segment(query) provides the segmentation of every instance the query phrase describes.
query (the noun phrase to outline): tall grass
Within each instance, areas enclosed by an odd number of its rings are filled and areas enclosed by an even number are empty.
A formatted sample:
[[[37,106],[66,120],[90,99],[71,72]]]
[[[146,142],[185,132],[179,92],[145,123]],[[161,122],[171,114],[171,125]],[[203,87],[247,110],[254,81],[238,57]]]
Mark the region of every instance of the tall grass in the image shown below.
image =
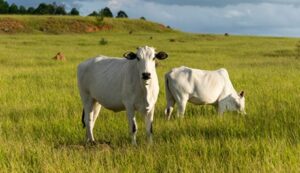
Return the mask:
[[[300,86],[300,60],[285,52],[293,52],[298,39],[230,36],[203,35],[176,33],[150,33],[128,34],[128,32],[102,32],[93,34],[75,35],[48,35],[36,34],[0,35],[0,164],[0,172],[300,172]],[[81,125],[81,106],[76,83],[76,67],[81,61],[99,54],[118,57],[128,50],[134,51],[138,45],[149,45],[165,51],[169,54],[169,58],[161,62],[157,69],[160,85],[160,94],[156,107],[154,129],[154,142],[152,146],[147,145],[143,117],[137,115],[139,128],[138,137],[138,147],[133,147],[130,142],[125,112],[114,113],[105,109],[102,110],[95,126],[94,134],[97,141],[110,141],[110,144],[99,144],[95,146],[84,146],[85,131]],[[166,121],[163,112],[165,106],[163,74],[172,68],[183,65],[203,69],[227,68],[234,86],[238,90],[245,90],[247,115],[241,116],[234,113],[227,113],[220,118],[211,106],[200,106],[188,105],[185,118]],[[67,60],[63,62],[50,59],[58,52],[63,52]],[[101,37],[110,41],[105,47],[98,44]]]

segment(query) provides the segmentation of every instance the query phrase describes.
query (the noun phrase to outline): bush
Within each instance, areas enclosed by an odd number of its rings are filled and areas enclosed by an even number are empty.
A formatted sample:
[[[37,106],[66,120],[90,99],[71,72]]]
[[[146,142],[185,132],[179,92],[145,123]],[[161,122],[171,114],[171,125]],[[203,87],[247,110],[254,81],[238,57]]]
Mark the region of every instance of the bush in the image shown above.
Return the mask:
[[[108,42],[105,38],[101,38],[101,40],[99,42],[100,45],[104,45],[108,44]]]
[[[116,18],[128,18],[128,15],[123,11],[119,11],[117,14]]]
[[[80,14],[78,10],[76,8],[72,8],[70,12],[70,15],[79,15]]]
[[[97,25],[102,26],[104,25],[104,17],[100,15],[95,16],[96,18]]]

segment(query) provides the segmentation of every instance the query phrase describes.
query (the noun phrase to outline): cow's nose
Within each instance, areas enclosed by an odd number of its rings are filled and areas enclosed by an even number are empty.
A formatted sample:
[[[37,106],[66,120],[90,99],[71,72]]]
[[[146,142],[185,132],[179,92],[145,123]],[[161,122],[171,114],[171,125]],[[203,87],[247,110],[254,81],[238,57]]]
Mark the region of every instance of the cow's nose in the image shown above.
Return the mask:
[[[149,80],[151,76],[151,74],[147,72],[143,73],[142,74],[142,79],[147,80]]]

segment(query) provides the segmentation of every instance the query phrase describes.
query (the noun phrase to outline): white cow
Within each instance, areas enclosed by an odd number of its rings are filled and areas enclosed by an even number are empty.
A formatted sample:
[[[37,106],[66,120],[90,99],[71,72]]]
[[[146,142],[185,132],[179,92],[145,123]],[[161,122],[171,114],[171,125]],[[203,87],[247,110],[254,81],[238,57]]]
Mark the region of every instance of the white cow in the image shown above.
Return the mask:
[[[227,70],[223,68],[215,71],[209,71],[189,68],[183,66],[178,68],[174,68],[169,72],[165,74],[165,82],[167,105],[165,111],[166,116],[170,119],[173,109],[175,102],[176,102],[178,106],[178,110],[177,115],[183,117],[185,110],[187,102],[200,105],[210,104],[215,105],[219,114],[221,114],[227,110],[230,111],[238,111],[246,115],[245,108],[245,103],[244,90],[239,95],[233,87],[228,74]]]
[[[129,129],[132,136],[132,143],[136,145],[136,137],[137,127],[134,112],[138,111],[145,116],[146,129],[149,142],[152,142],[152,126],[155,104],[157,100],[159,89],[158,80],[155,67],[155,59],[163,60],[169,56],[164,52],[155,53],[154,48],[146,46],[137,48],[137,53],[128,52],[123,55],[127,59],[113,58],[102,56],[90,59],[78,65],[78,69],[77,73],[78,77],[78,85],[82,102],[84,108],[82,118],[83,127],[87,126],[86,133],[87,142],[94,142],[93,130],[95,122],[102,106],[108,109],[116,112],[126,110],[128,118]]]

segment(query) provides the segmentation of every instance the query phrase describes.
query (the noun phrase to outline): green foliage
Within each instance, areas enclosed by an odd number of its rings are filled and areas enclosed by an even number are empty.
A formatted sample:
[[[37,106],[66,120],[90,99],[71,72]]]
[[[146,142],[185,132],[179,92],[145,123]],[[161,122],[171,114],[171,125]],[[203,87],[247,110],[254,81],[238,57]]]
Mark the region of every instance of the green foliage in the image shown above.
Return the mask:
[[[33,7],[29,7],[27,10],[27,14],[34,14],[35,9]]]
[[[21,5],[19,8],[19,12],[17,13],[22,14],[26,14],[27,12],[27,11],[26,7],[25,7]]]
[[[100,45],[107,45],[108,43],[108,42],[105,38],[101,38],[101,40],[99,42]]]
[[[37,8],[31,7],[27,8],[21,5],[20,7],[14,3],[12,3],[9,7],[9,5],[6,1],[0,0],[0,14],[29,14],[48,15],[66,15],[67,13],[64,6],[62,5],[57,5],[55,2],[51,4],[41,3],[39,4]],[[75,8],[74,8],[70,11],[70,15],[79,15],[79,11]]]
[[[112,18],[113,16],[113,15],[111,11],[108,7],[104,7],[106,8],[101,9],[99,13],[99,14],[101,17],[105,17]]]
[[[87,16],[98,16],[99,14],[95,11],[94,11]]]
[[[70,15],[79,15],[79,11],[75,8],[72,8],[70,12]]]
[[[96,15],[95,18],[96,16],[96,22],[98,26],[103,26],[104,24],[104,17],[100,15]]]
[[[0,14],[8,14],[9,10],[9,4],[4,0],[0,0]]]
[[[289,54],[294,52],[298,39],[263,37],[252,37],[192,34],[176,32],[155,32],[151,29],[137,30],[138,34],[129,35],[127,29],[144,23],[140,20],[133,21],[125,19],[104,20],[109,23],[119,23],[114,32],[104,32],[84,34],[63,34],[59,35],[43,34],[28,34],[0,35],[0,150],[0,172],[127,172],[300,172],[300,109],[298,105],[300,101],[300,61]],[[135,51],[137,46],[146,45],[156,47],[157,51],[166,51],[170,58],[160,62],[157,72],[161,91],[155,108],[154,127],[154,142],[152,146],[147,144],[143,117],[137,113],[138,131],[138,147],[133,147],[130,142],[125,111],[116,113],[102,108],[94,129],[94,134],[97,141],[108,141],[112,144],[98,144],[94,146],[85,146],[85,131],[82,127],[81,120],[82,107],[78,91],[76,77],[76,68],[80,62],[100,54],[120,58],[126,51]],[[228,71],[232,82],[237,91],[245,90],[247,116],[227,112],[220,118],[212,106],[200,106],[189,104],[184,119],[174,118],[167,122],[163,113],[166,105],[164,87],[164,74],[174,67],[183,66],[210,70],[225,67]],[[61,50],[68,60],[64,62],[53,61],[52,57]],[[30,21],[38,23],[38,19],[42,20],[46,17],[17,17],[24,22]],[[110,42],[105,46],[99,46],[99,38],[104,38]],[[66,20],[77,18],[68,16]],[[273,57],[274,52],[280,52]],[[171,38],[177,41],[170,42]],[[143,27],[149,27],[146,23]]]
[[[62,6],[57,6],[55,10],[55,13],[53,14],[60,15],[65,15],[68,13],[64,10],[66,9]]]
[[[128,18],[128,16],[125,12],[121,10],[121,11],[118,12],[116,18]]]
[[[19,12],[18,6],[17,5],[13,3],[9,8],[8,12],[11,14],[18,14]]]
[[[34,14],[39,14],[43,15],[50,14],[54,14],[55,12],[55,8],[52,4],[40,3],[42,4],[38,4],[40,5],[35,9]]]

